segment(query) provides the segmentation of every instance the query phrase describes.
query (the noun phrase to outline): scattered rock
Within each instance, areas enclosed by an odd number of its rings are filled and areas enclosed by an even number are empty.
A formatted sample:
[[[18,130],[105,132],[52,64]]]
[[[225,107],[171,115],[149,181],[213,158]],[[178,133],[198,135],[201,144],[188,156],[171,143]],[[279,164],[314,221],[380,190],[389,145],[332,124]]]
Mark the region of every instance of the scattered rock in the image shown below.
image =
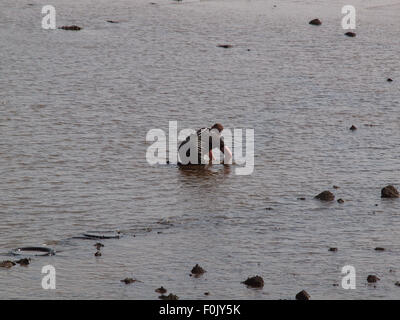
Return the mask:
[[[16,265],[16,263],[6,260],[8,261],[4,261],[0,262],[0,267],[3,268],[10,268]]]
[[[111,20],[107,20],[108,23],[119,23],[119,21]]]
[[[332,286],[338,287],[340,285],[336,283],[335,283],[331,285],[334,285]]]
[[[353,131],[357,130],[357,127],[353,125],[352,125],[349,130]]]
[[[24,259],[21,259],[17,261],[15,261],[15,263],[20,264],[22,266],[28,266],[30,263],[31,259],[27,258],[22,258]]]
[[[380,247],[376,247],[375,250],[378,251],[385,251],[385,248]]]
[[[72,25],[70,26],[63,26],[58,28],[64,30],[78,31],[82,29],[82,28],[76,25]]]
[[[217,47],[224,48],[232,48],[232,45],[228,44],[218,44]]]
[[[102,256],[101,252],[99,251],[98,251],[94,254],[97,258],[98,257]]]
[[[204,295],[208,296],[209,294],[210,296],[210,292],[205,292]]]
[[[195,275],[200,275],[206,272],[204,269],[197,264],[192,268],[191,273]]]
[[[165,288],[161,286],[161,287],[156,289],[155,292],[162,294],[166,293],[167,292],[167,288],[166,290]]]
[[[395,284],[395,285],[400,287],[400,282],[398,280]]]
[[[340,198],[341,199],[339,199],[336,201],[340,204],[343,204],[344,202],[344,200]]]
[[[388,77],[387,82],[392,82],[393,81],[390,77],[389,79]]]
[[[341,187],[334,185],[333,188],[335,189],[339,189]]]
[[[297,293],[295,297],[297,301],[298,300],[310,300],[310,295],[304,290],[300,291],[302,292]]]
[[[345,35],[349,37],[355,37],[356,35],[356,33],[352,32],[348,31],[350,32],[346,32]]]
[[[99,250],[103,247],[105,246],[101,243],[97,243],[93,246],[95,246],[97,250]]]
[[[264,209],[269,211],[274,209],[270,207],[266,207],[268,208],[266,208]]]
[[[379,278],[375,275],[368,275],[367,280],[368,283],[375,283],[381,279]]]
[[[301,200],[303,201],[307,199],[304,197],[300,197],[296,199]]]
[[[163,295],[159,296],[159,299],[164,300],[178,300],[179,298],[178,296],[171,293],[167,296]]]
[[[330,191],[324,191],[322,192],[316,196],[315,197],[315,198],[320,200],[323,201],[332,201],[336,198],[335,197]]]
[[[264,285],[264,281],[262,277],[257,275],[258,276],[250,277],[242,283],[250,287],[257,288],[262,288]]]
[[[312,20],[308,23],[311,25],[321,25],[322,23],[320,19],[317,18]]]
[[[120,281],[126,284],[130,284],[135,282],[138,280],[131,278],[126,278]]]
[[[385,187],[381,190],[381,198],[399,198],[400,195],[398,191],[394,186],[390,185],[389,185]]]
[[[328,251],[335,252],[339,251],[337,250],[339,249],[335,247],[331,247],[331,249],[330,247]]]

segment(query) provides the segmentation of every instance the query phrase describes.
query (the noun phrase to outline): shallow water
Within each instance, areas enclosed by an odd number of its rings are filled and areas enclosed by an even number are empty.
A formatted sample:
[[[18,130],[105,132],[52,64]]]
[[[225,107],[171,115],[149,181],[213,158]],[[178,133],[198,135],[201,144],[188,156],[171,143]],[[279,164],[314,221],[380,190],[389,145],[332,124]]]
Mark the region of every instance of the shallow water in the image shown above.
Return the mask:
[[[17,247],[47,245],[58,251],[53,257],[34,257],[30,266],[0,270],[0,298],[157,299],[156,288],[162,285],[183,299],[292,299],[299,290],[306,289],[313,299],[399,299],[400,289],[393,284],[400,279],[399,258],[399,200],[380,200],[380,189],[387,184],[400,185],[399,106],[399,51],[400,2],[396,1],[351,1],[357,9],[357,38],[346,38],[341,27],[341,7],[349,1],[270,1],[220,0],[175,2],[159,0],[152,6],[148,0],[50,1],[57,9],[57,26],[76,24],[84,28],[78,32],[41,30],[41,7],[49,1],[3,0],[0,4],[0,239],[0,260],[10,259],[9,252]],[[168,131],[168,121],[178,121],[179,129],[204,127],[218,121],[228,128],[253,128],[255,132],[255,169],[251,176],[235,176],[234,167],[215,166],[209,170],[183,171],[172,165],[150,166],[146,161],[146,132],[154,127]],[[96,240],[72,239],[89,232],[109,233],[119,230],[121,239],[103,240],[102,257],[94,257]],[[357,272],[357,289],[348,291],[332,284],[341,284],[341,267],[353,265]],[[54,265],[57,273],[57,290],[43,290],[41,268],[48,264]],[[312,198],[326,188],[345,200],[344,204],[318,202]],[[262,290],[249,289],[239,282],[256,273],[264,277],[265,285]],[[197,262],[208,272],[199,278],[189,277],[190,270]],[[377,274],[382,280],[374,287],[366,283],[367,274]],[[316,17],[323,19],[322,27],[309,26],[308,21]],[[119,280],[132,276],[142,282],[126,285]],[[217,48],[220,43],[234,45],[229,49]],[[339,252],[328,252],[328,247],[337,247]],[[359,128],[354,132],[347,130],[353,124]],[[119,24],[109,24],[105,20],[119,20]],[[374,251],[375,247],[385,247],[385,252]]]

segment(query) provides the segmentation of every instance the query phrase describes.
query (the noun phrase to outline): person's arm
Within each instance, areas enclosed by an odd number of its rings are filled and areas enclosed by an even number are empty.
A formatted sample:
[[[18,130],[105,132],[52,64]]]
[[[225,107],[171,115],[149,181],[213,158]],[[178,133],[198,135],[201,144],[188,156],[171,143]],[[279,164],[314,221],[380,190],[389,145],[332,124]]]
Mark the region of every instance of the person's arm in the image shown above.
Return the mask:
[[[215,158],[213,154],[212,150],[209,150],[209,158],[210,164],[214,159],[215,161]]]

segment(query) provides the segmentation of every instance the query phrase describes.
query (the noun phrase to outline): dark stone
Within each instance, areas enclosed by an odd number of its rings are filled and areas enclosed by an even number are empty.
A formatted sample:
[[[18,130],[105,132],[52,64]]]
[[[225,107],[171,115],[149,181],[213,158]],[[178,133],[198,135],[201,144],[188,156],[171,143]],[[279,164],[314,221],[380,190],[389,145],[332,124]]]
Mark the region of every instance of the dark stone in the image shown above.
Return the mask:
[[[119,21],[111,20],[107,20],[108,23],[119,23]]]
[[[301,200],[303,201],[307,199],[305,197],[301,197],[296,199]]]
[[[335,189],[339,189],[341,187],[334,185],[333,188]]]
[[[28,266],[30,264],[30,260],[32,260],[28,258],[25,258],[21,259],[17,261],[15,261],[15,263],[20,264],[22,266]]]
[[[163,295],[159,296],[159,299],[164,300],[178,300],[179,298],[178,296],[171,293],[167,296]]]
[[[335,197],[330,191],[324,191],[322,192],[316,196],[314,197],[317,199],[324,201],[332,201],[336,198]]]
[[[135,282],[138,280],[131,278],[126,278],[120,281],[126,284],[130,284]]]
[[[387,79],[388,82],[391,82],[394,81],[390,78]]]
[[[358,130],[357,129],[357,127],[353,125],[350,127],[351,132],[352,131]]]
[[[232,48],[232,45],[228,44],[218,44],[217,47],[224,48]]]
[[[210,296],[210,292],[205,292],[204,295],[208,296],[209,294]]]
[[[96,257],[100,257],[102,255],[100,251],[98,251],[94,254]]]
[[[262,288],[264,285],[264,281],[262,277],[257,275],[258,276],[250,277],[242,283],[250,287],[257,288]]]
[[[398,280],[395,284],[395,285],[400,287],[400,282]]]
[[[59,27],[59,29],[68,30],[74,31],[78,31],[82,29],[81,27],[74,25],[70,25],[72,26],[65,26]]]
[[[95,246],[97,250],[99,250],[103,247],[105,246],[101,243],[97,243],[93,246]]]
[[[335,252],[339,251],[338,250],[336,247],[332,247],[331,249],[330,247],[328,251]]]
[[[380,247],[376,247],[375,250],[378,251],[385,251],[385,248]]]
[[[337,201],[339,204],[343,204],[344,202],[344,200],[343,199],[338,199]]]
[[[322,24],[321,20],[316,18],[316,19],[311,20],[309,23],[311,25],[320,25]]]
[[[165,288],[161,286],[161,287],[156,289],[155,292],[162,294],[166,293],[167,292],[167,288],[166,290]]]
[[[300,291],[302,292],[297,293],[295,297],[297,301],[298,300],[310,300],[310,295],[304,290]]]
[[[381,279],[379,278],[375,275],[368,275],[367,280],[368,283],[375,283]]]
[[[191,273],[195,275],[200,275],[206,272],[204,269],[197,264],[192,268]]]
[[[345,35],[349,37],[355,37],[356,35],[356,33],[352,32],[346,32]]]
[[[381,190],[381,198],[399,198],[399,196],[400,196],[398,191],[394,186],[390,185],[389,185],[385,187]]]
[[[0,262],[0,267],[3,268],[10,268],[16,265],[17,264],[11,261],[7,260],[8,261],[4,261]]]

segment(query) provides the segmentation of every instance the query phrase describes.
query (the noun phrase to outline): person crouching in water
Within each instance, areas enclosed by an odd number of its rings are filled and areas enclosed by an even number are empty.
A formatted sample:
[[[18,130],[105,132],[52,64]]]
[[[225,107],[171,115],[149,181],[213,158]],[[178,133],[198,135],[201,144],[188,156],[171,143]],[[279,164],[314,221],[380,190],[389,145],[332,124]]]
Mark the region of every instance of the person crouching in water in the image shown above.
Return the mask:
[[[204,156],[208,155],[210,164],[215,159],[212,152],[213,149],[218,147],[220,151],[224,154],[224,163],[229,163],[232,158],[232,154],[229,148],[225,146],[223,138],[221,136],[221,132],[223,131],[223,127],[220,123],[216,123],[210,128],[202,128],[189,136],[179,145],[178,150],[180,161],[177,165],[203,165],[208,164]]]

